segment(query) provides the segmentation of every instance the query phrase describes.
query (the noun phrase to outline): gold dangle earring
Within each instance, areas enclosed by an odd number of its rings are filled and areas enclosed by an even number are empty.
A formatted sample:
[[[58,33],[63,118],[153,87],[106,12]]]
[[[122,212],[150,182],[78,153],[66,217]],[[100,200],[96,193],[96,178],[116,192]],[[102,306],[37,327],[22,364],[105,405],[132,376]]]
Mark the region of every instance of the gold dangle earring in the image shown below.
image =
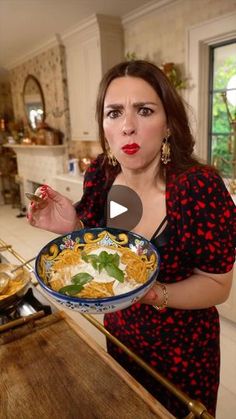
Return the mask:
[[[170,152],[171,150],[169,140],[170,132],[168,128],[167,133],[163,140],[161,150],[161,160],[163,163],[165,165],[171,161]]]
[[[106,152],[108,160],[108,163],[114,167],[118,164],[118,162],[116,158],[112,153],[108,144],[106,142]]]

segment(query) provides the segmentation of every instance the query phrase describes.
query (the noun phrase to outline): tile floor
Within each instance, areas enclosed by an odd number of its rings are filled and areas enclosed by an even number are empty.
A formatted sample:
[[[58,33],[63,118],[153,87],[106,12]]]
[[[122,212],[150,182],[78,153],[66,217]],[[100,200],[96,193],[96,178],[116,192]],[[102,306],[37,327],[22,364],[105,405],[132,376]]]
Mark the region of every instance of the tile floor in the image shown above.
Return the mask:
[[[221,318],[221,350],[222,356],[221,365],[221,383],[219,393],[217,413],[216,419],[236,419],[236,324],[230,322],[225,319]],[[17,252],[22,255],[25,259],[29,259],[37,254],[40,249],[49,241],[57,236],[52,233],[43,231],[32,227],[27,223],[26,218],[18,218],[19,209],[12,209],[10,205],[0,205],[0,239],[12,245]],[[79,313],[75,313],[68,310],[68,314],[72,316],[83,328],[89,334],[105,349],[105,338],[99,331],[84,318]],[[16,262],[15,258],[8,253],[4,253],[8,258],[10,262]],[[102,316],[100,315],[95,317],[102,322]]]

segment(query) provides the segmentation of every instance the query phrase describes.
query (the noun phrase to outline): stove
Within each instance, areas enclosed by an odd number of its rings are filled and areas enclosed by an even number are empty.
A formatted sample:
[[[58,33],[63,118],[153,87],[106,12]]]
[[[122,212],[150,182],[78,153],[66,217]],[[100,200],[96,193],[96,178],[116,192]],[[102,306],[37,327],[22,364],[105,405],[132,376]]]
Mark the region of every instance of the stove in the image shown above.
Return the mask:
[[[12,305],[0,311],[0,333],[7,330],[17,327],[23,324],[27,323],[32,320],[46,316],[51,314],[57,310],[54,305],[53,307],[49,301],[45,298],[41,292],[39,292],[35,286],[30,286],[25,294],[22,298]]]
[[[0,308],[0,333],[7,330],[17,327],[36,319],[47,316],[53,313],[58,310],[57,309],[42,292],[37,289],[38,282],[32,278],[32,280],[28,286],[27,290],[22,297],[13,301],[5,307]],[[15,258],[22,263],[24,261],[22,257],[9,245],[0,239],[0,263],[9,263],[9,254]],[[6,249],[6,253],[1,253]]]

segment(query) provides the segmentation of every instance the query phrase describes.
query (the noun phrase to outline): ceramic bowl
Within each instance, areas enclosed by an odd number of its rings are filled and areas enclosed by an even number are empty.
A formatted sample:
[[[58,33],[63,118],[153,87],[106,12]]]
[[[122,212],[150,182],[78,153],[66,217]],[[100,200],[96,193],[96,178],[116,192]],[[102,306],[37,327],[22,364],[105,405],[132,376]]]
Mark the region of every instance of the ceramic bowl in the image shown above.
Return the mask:
[[[46,293],[63,306],[70,309],[84,313],[88,313],[92,314],[99,313],[107,313],[112,312],[126,308],[135,303],[145,295],[152,286],[158,275],[160,263],[159,253],[151,243],[143,237],[128,231],[123,231],[113,228],[86,228],[56,238],[43,247],[36,259],[35,268],[36,277],[39,283]],[[47,279],[50,274],[50,270],[53,265],[55,258],[65,249],[72,249],[79,244],[95,244],[104,247],[110,246],[115,247],[119,250],[119,247],[127,247],[133,252],[141,256],[147,261],[153,260],[152,267],[148,272],[147,281],[131,291],[121,294],[104,298],[80,298],[72,296],[68,296],[52,289],[48,283]]]

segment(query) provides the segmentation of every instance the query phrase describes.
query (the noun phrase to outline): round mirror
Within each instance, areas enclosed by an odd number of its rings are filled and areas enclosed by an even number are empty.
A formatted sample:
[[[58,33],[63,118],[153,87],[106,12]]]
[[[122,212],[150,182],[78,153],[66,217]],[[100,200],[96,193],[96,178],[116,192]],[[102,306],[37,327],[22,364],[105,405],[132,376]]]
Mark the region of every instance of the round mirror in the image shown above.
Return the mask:
[[[28,75],[25,81],[23,91],[23,99],[26,115],[30,126],[34,131],[40,124],[40,123],[44,121],[45,117],[45,107],[43,93],[40,85],[37,79],[33,75]]]

